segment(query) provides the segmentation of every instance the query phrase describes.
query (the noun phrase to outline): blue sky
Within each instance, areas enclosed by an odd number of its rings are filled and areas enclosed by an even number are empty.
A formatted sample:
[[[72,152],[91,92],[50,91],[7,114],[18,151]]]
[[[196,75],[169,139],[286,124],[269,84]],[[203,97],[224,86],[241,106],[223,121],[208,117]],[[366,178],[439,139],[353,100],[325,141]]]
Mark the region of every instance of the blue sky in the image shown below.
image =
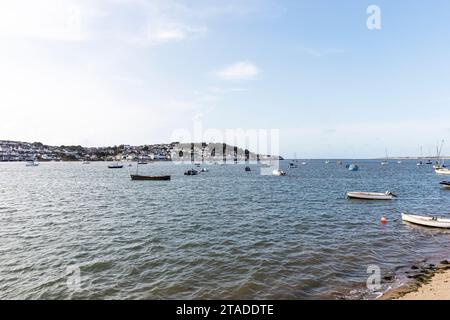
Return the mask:
[[[176,129],[192,129],[194,119],[201,120],[204,128],[221,129],[279,129],[281,154],[308,158],[359,158],[384,156],[386,147],[391,156],[418,155],[422,145],[424,154],[433,153],[439,140],[448,139],[444,151],[450,155],[450,19],[450,4],[447,0],[421,1],[323,1],[260,1],[104,0],[55,0],[29,1],[20,0],[0,3],[0,139],[39,141],[50,144],[108,145],[121,143],[136,144],[168,142]],[[373,3],[381,9],[381,30],[368,30],[366,8]]]

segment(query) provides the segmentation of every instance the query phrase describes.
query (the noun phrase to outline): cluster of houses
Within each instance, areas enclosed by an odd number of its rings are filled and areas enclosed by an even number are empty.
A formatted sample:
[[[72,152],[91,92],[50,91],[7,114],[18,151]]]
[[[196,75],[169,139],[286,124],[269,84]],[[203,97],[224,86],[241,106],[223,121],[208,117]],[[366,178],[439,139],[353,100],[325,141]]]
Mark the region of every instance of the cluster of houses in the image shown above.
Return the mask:
[[[39,142],[34,143],[2,140],[0,140],[0,161],[80,161],[84,160],[95,161],[172,161],[226,161],[259,160],[260,156],[247,150],[221,143],[184,143],[174,142],[167,144],[159,144],[135,146],[127,145],[122,145],[110,147],[55,146],[45,145]],[[261,157],[261,161],[269,156]]]
[[[53,146],[45,145],[39,142],[35,143],[12,141],[0,140],[0,161],[30,161],[34,160],[39,161],[80,161],[84,160],[95,161],[120,160],[170,160],[171,154],[174,144],[162,144],[138,146],[123,145],[111,147],[93,147],[71,146]]]

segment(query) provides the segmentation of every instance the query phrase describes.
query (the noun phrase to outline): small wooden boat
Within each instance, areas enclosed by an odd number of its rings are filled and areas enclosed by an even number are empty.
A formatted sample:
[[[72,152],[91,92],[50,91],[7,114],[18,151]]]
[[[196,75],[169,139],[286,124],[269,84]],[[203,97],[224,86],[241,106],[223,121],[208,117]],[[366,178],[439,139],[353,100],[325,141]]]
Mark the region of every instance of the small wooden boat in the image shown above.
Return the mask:
[[[450,188],[450,181],[444,181],[440,182],[441,186],[442,184],[444,188]]]
[[[141,180],[139,181],[148,180],[170,180],[171,178],[171,176],[170,175],[162,176],[151,176],[135,175],[131,174],[131,180]]]
[[[408,222],[415,224],[429,227],[440,228],[450,228],[450,220],[449,218],[445,218],[428,216],[414,215],[412,214],[402,213],[402,220]]]
[[[118,169],[123,168],[123,165],[119,164],[114,164],[116,165],[108,165],[108,168],[111,169]]]
[[[286,174],[287,173],[281,170],[277,169],[275,170],[273,170],[272,175],[275,176],[285,176]]]
[[[347,198],[350,199],[354,199],[375,200],[390,200],[397,196],[388,191],[384,193],[366,192],[347,192]]]
[[[438,175],[450,175],[450,169],[448,168],[436,168],[435,171]]]

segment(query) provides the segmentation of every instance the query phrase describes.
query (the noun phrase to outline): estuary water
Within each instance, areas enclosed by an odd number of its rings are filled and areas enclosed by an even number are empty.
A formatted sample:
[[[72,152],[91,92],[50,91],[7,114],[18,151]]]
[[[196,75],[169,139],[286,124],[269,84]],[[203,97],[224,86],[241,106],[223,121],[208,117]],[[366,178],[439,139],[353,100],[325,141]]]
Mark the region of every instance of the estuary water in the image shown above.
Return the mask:
[[[172,181],[131,181],[129,175],[135,168],[109,169],[103,161],[86,165],[76,162],[42,163],[37,167],[26,167],[24,163],[0,163],[0,299],[315,299],[372,298],[394,283],[388,280],[376,293],[366,289],[367,269],[369,265],[379,265],[382,277],[393,276],[394,281],[401,279],[400,270],[418,262],[449,257],[450,232],[417,227],[403,223],[400,216],[401,211],[450,216],[450,191],[442,189],[438,183],[445,179],[436,175],[430,165],[416,167],[416,161],[391,162],[386,167],[374,160],[357,160],[361,171],[351,172],[333,162],[327,164],[322,160],[312,160],[296,169],[288,169],[289,161],[282,161],[281,166],[288,174],[282,177],[260,175],[257,165],[250,165],[252,172],[244,172],[245,165],[208,165],[209,172],[194,176],[184,176],[183,172],[192,166],[169,163],[158,163],[140,166],[140,174],[172,174]],[[345,199],[345,191],[366,191],[383,192],[388,189],[399,197],[391,201],[371,202]],[[388,224],[380,225],[381,216],[387,217]]]

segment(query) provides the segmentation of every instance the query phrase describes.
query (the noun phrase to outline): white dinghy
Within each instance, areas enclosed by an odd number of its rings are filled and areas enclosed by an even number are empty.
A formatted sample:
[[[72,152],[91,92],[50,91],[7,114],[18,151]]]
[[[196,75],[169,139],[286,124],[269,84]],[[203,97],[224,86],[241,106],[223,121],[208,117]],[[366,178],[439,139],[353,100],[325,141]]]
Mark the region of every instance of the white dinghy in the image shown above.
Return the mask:
[[[402,213],[402,220],[408,222],[419,225],[438,228],[450,228],[450,220],[449,218],[445,218],[428,216],[423,216],[404,213]]]
[[[391,192],[388,191],[384,193],[366,192],[347,192],[347,198],[352,199],[376,200],[390,200],[397,196]]]
[[[436,168],[435,171],[438,175],[450,175],[450,169],[448,168]]]
[[[287,173],[281,170],[277,169],[275,170],[273,170],[272,173],[273,176],[285,176],[286,174]]]

